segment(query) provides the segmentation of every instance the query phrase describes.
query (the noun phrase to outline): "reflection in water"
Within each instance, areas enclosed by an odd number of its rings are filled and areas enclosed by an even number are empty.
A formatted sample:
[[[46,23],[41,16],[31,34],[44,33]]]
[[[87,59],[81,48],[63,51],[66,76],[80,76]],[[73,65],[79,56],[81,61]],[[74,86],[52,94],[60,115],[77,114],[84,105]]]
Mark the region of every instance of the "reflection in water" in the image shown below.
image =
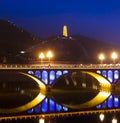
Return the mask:
[[[93,107],[99,104],[108,98],[108,97],[111,93],[111,85],[106,79],[99,75],[91,72],[74,72],[70,75],[65,75],[56,80],[56,81],[53,86],[51,90],[52,91],[52,95],[55,99],[56,100],[67,107],[75,109],[79,109]]]
[[[46,89],[45,85],[39,80],[36,78],[28,74],[23,73],[11,72],[2,72],[0,78],[0,84],[5,86],[1,86],[0,93],[1,102],[0,100],[1,107],[0,108],[0,113],[7,113],[7,114],[11,113],[15,113],[27,110],[35,106],[41,102],[45,97],[45,93],[44,93]],[[9,78],[9,79],[7,78],[6,80],[5,77],[7,74]],[[16,78],[14,79],[13,80],[13,75]],[[29,81],[29,84],[25,84],[28,83]],[[16,80],[17,78],[17,82]]]
[[[31,95],[30,101],[26,99],[26,103],[19,106],[11,107],[10,107],[8,111],[8,106],[5,110],[5,107],[1,107],[1,113],[4,112],[10,111],[11,112],[23,111],[29,109],[27,113],[43,113],[60,111],[66,111],[74,109],[81,109],[94,107],[102,102],[107,99],[111,92],[111,84],[103,77],[98,74],[94,74],[96,73],[82,71],[72,72],[69,74],[67,70],[63,70],[62,76],[60,71],[55,72],[52,70],[49,75],[44,69],[42,73],[37,71],[38,72],[28,72],[29,74],[24,73],[20,72],[21,73],[17,74],[13,72],[11,74],[9,71],[9,75],[15,74],[17,79],[24,76],[25,80],[25,82],[17,82],[21,84],[22,83],[27,83],[26,80],[30,83],[35,83],[36,81],[36,84],[32,84],[29,89],[32,91],[28,91],[28,88],[27,84],[19,87],[20,93],[20,97],[22,95],[23,97],[27,95],[27,92],[29,96]],[[45,82],[45,84],[40,81],[40,80],[33,76],[34,73],[38,77],[44,77],[40,79]],[[44,85],[48,83],[48,74],[50,77],[50,81],[49,81],[51,86],[46,86]],[[56,75],[57,75],[58,78],[52,77]],[[58,72],[61,76],[58,77]],[[3,83],[3,88],[5,88],[5,86]],[[37,75],[41,73],[43,75]],[[21,88],[25,87],[24,88],[26,89],[20,89]],[[46,90],[46,87],[50,88]],[[15,96],[18,93],[14,93]],[[8,84],[10,83],[8,80]],[[61,107],[59,106],[57,105],[61,105]],[[35,108],[32,107],[36,106],[35,107]],[[59,109],[57,108],[60,107]]]
[[[113,93],[116,93],[118,89],[119,91],[119,84],[115,90],[111,87],[113,82],[115,85],[119,78],[119,72],[117,71],[112,72],[111,70],[109,71],[104,70],[98,71],[97,72],[98,74],[83,71],[83,72],[76,71],[70,72],[67,70],[51,70],[50,69],[49,74],[47,70],[41,71],[36,70],[36,71],[27,72],[30,74],[21,73],[18,75],[15,73],[9,73],[9,77],[9,79],[4,79],[0,78],[1,82],[0,83],[0,88],[1,98],[3,93],[5,98],[5,94],[9,92],[9,97],[12,99],[11,97],[15,96],[16,100],[17,98],[15,105],[10,105],[13,104],[7,105],[8,101],[3,100],[7,104],[1,107],[2,108],[8,106],[7,108],[12,108],[11,113],[13,110],[16,111],[24,111],[25,108],[20,106],[22,103],[22,105],[27,106],[27,112],[24,112],[29,115],[43,113],[53,113],[74,111],[88,108],[89,109],[93,108],[95,109],[118,108],[119,106],[119,100],[118,96]],[[20,98],[17,97],[22,96],[22,101],[24,102],[18,103]],[[13,81],[10,77],[15,76],[13,77],[18,78]],[[20,82],[19,80],[16,84],[16,82],[19,77]],[[17,107],[17,110],[15,109],[14,108],[14,106]],[[28,83],[29,81],[29,84],[25,84]],[[9,80],[8,82],[6,81]],[[58,122],[60,121],[55,121]]]

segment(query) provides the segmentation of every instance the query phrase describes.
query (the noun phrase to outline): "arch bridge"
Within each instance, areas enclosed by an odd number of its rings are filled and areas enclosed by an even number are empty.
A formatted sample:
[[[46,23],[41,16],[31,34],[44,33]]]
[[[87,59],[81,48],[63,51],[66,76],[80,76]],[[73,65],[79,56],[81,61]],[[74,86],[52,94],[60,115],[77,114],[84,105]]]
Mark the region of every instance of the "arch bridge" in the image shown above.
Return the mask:
[[[102,112],[110,112],[119,111],[120,105],[120,64],[21,64],[23,65],[17,64],[0,64],[0,99],[1,97],[0,106],[0,114],[2,117],[0,119],[9,118],[22,117],[38,116],[43,115],[50,116],[54,116],[74,114],[78,114]]]

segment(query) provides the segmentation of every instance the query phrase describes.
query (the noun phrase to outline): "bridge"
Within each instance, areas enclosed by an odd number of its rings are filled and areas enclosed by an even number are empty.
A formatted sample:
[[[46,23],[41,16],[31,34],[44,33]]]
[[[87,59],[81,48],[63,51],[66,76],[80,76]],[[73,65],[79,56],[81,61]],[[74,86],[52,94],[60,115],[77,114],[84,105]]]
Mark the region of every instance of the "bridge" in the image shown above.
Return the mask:
[[[0,106],[0,116],[1,114],[0,120],[7,119],[11,119],[22,118],[44,116],[50,117],[51,116],[53,117],[62,115],[83,114],[93,113],[108,112],[120,112],[120,88],[119,90],[120,84],[120,64],[0,64],[0,99],[1,97]]]

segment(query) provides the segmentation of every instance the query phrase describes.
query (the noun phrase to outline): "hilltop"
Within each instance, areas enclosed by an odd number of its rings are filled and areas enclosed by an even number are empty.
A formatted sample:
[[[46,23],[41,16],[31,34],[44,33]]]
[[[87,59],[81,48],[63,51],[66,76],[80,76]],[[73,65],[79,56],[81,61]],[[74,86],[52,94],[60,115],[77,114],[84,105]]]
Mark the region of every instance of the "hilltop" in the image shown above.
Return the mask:
[[[119,46],[116,46],[112,44],[110,44],[100,41],[90,38],[80,35],[73,35],[73,36],[66,38],[61,36],[49,38],[45,40],[44,40],[40,43],[39,43],[30,51],[29,49],[30,54],[37,57],[38,53],[42,52],[46,53],[49,49],[50,50],[54,53],[54,57],[52,59],[56,61],[66,61],[74,63],[74,62],[85,63],[98,63],[98,56],[100,53],[104,53],[106,56],[108,60],[107,62],[111,61],[110,60],[110,56],[113,51],[119,52]],[[30,52],[33,51],[35,52]]]
[[[9,21],[1,20],[0,21],[0,62],[3,63],[3,62],[8,63],[27,63],[31,62],[31,63],[37,60],[38,62],[38,56],[40,52],[44,52],[45,53],[49,50],[50,50],[54,53],[54,57],[51,59],[54,61],[63,61],[84,63],[96,63],[98,62],[97,58],[98,54],[102,52],[106,54],[108,58],[107,58],[109,62],[110,60],[110,53],[114,51],[115,51],[119,52],[119,48],[120,46],[116,46],[112,44],[106,43],[105,42],[96,40],[85,36],[79,35],[75,35],[66,37],[62,36],[56,36],[44,39],[39,38],[31,34],[23,29],[18,27],[14,24]],[[21,53],[21,51],[25,51]]]

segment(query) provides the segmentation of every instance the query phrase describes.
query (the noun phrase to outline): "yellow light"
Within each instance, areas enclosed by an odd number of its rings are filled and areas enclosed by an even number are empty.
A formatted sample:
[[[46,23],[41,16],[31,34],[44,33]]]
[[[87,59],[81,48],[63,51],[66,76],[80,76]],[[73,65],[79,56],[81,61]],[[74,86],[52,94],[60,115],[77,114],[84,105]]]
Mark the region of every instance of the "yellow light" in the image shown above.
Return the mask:
[[[63,27],[63,36],[67,37],[68,35],[67,30],[67,26],[65,24]]]
[[[102,64],[103,62],[103,61],[105,58],[104,54],[101,53],[99,56],[99,58],[101,61]]]
[[[112,57],[114,64],[115,62],[115,61],[118,57],[116,52],[113,52],[111,56],[111,59]]]
[[[111,57],[114,59],[118,58],[117,57],[117,53],[113,52]]]
[[[39,123],[45,123],[45,119],[44,118],[40,118],[39,121]]]
[[[53,56],[52,52],[50,51],[47,52],[47,57],[49,58],[49,62],[50,60]]]
[[[105,58],[104,54],[100,54],[99,58],[100,60],[104,60]]]
[[[112,123],[117,123],[117,119],[115,118],[113,118],[112,121]]]
[[[42,51],[39,55],[39,58],[41,59],[41,63],[42,65],[42,61],[45,57],[44,53]]]
[[[100,119],[103,123],[103,121],[105,117],[103,113],[102,112],[99,116]]]
[[[40,59],[44,59],[45,58],[44,53],[40,53],[39,57]]]

